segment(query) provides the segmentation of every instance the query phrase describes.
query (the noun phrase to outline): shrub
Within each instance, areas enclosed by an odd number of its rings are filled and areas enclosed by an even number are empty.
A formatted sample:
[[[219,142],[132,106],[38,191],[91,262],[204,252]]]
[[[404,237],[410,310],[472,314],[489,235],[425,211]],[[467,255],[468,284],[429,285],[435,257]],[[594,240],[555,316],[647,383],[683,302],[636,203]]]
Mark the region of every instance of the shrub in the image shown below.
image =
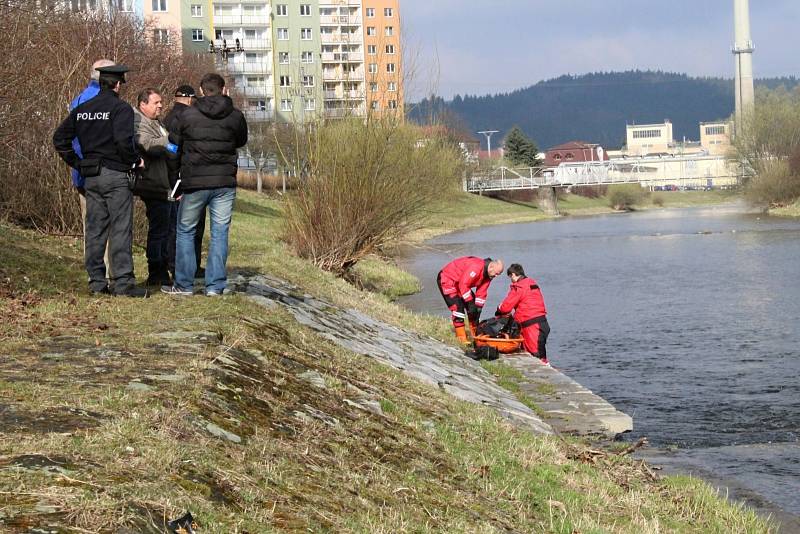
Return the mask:
[[[580,196],[587,198],[593,199],[602,197],[606,195],[608,191],[608,185],[588,185],[586,186],[576,186],[571,188],[571,193]]]
[[[622,184],[620,185],[613,185],[609,187],[609,206],[616,210],[632,210],[634,206],[643,203],[649,196],[649,192],[637,184]]]
[[[302,176],[296,193],[287,200],[284,237],[296,253],[322,268],[343,275],[363,257],[390,244],[418,225],[429,204],[456,189],[460,182],[461,159],[457,150],[441,137],[423,137],[420,128],[385,121],[352,119],[326,123],[307,128],[304,144],[308,147],[304,160],[308,162],[306,174]]]
[[[665,203],[664,197],[661,195],[653,195],[652,202],[653,205],[659,207],[663,207]]]
[[[750,180],[745,189],[745,196],[752,204],[769,207],[773,207],[789,205],[796,199],[800,197],[800,177],[792,173],[789,162],[785,160],[772,160],[759,163],[760,170],[757,176]]]

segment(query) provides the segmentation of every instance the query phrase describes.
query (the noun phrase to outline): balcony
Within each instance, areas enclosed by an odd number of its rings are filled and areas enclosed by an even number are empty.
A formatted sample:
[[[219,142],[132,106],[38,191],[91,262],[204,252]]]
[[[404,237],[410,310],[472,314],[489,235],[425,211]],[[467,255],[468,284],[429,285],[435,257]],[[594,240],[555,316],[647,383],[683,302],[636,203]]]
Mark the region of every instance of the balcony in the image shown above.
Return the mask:
[[[246,119],[252,121],[265,121],[272,120],[274,116],[273,112],[270,110],[249,110],[245,109],[244,112]]]
[[[264,39],[243,39],[237,35],[233,37],[224,39],[226,45],[230,48],[235,48],[236,39],[239,38],[242,50],[264,50],[271,49],[271,39],[268,38]],[[223,45],[223,39],[214,39],[214,47],[221,48]]]
[[[241,26],[245,25],[250,26],[252,25],[269,26],[269,15],[265,13],[258,15],[241,15],[237,14],[225,15],[213,15],[213,22],[215,26]]]
[[[321,42],[324,44],[355,43],[362,43],[362,32],[356,32],[354,33],[321,33]]]
[[[365,115],[365,108],[361,107],[357,108],[326,108],[324,111],[325,116],[331,118],[361,117]]]
[[[364,81],[364,73],[362,69],[354,72],[349,72],[337,70],[323,70],[323,80],[328,81]]]
[[[240,63],[228,63],[222,67],[227,72],[233,74],[267,74],[271,73],[271,66],[265,62],[242,62]]]
[[[237,92],[246,96],[247,97],[269,97],[273,96],[273,90],[271,87],[261,86],[252,86],[250,87],[240,87],[236,88]]]
[[[361,26],[361,16],[337,15],[322,15],[320,18],[320,25],[325,26]]]
[[[326,52],[322,54],[322,61],[330,63],[351,62],[363,62],[363,52]]]

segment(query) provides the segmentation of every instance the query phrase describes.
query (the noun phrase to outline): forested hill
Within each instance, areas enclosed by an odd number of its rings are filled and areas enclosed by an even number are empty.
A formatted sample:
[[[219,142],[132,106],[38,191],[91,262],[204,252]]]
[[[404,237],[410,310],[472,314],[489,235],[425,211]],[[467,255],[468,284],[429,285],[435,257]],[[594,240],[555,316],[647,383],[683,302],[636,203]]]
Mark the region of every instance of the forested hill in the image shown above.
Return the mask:
[[[520,126],[542,149],[575,139],[600,143],[609,148],[616,148],[624,144],[626,124],[659,123],[666,119],[672,120],[675,139],[699,140],[698,123],[726,118],[734,112],[734,85],[732,79],[714,78],[694,78],[683,74],[647,71],[629,71],[616,73],[596,73],[577,76],[566,75],[509,93],[485,96],[457,96],[449,103],[439,98],[425,100],[412,108],[411,118],[424,124],[431,120],[462,121],[471,132],[488,129],[499,130],[502,137],[514,125]],[[792,77],[757,80],[757,85],[773,88],[782,85],[791,88],[797,86],[800,80]]]

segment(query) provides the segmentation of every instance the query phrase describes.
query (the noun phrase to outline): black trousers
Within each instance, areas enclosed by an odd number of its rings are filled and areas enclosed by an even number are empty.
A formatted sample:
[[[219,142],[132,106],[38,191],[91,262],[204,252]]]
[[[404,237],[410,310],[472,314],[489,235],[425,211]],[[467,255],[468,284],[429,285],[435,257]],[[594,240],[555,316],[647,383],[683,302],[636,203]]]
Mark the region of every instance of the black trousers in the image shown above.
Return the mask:
[[[89,288],[94,291],[102,291],[107,285],[104,258],[106,243],[109,242],[109,253],[115,293],[124,293],[135,285],[132,254],[133,197],[128,185],[128,178],[126,173],[103,167],[99,175],[87,178],[85,186],[86,208],[85,251],[85,266],[89,276]]]
[[[171,220],[171,213],[174,203],[163,199],[150,199],[142,199],[145,205],[148,222],[148,229],[146,251],[149,275],[151,276],[165,275],[168,267],[169,247],[169,236]]]

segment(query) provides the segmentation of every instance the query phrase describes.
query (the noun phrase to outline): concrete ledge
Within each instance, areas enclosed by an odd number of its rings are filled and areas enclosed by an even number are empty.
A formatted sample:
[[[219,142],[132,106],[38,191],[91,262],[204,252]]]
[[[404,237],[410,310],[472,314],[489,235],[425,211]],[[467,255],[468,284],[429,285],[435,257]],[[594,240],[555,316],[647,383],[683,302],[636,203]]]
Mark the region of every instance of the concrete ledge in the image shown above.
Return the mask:
[[[539,414],[556,432],[588,436],[600,436],[606,438],[613,438],[620,434],[631,431],[633,427],[633,419],[628,415],[619,411],[612,405],[586,388],[552,367],[543,365],[535,358],[525,355],[503,356],[501,361],[520,372],[524,377],[520,384],[521,391],[535,403],[540,410]]]

